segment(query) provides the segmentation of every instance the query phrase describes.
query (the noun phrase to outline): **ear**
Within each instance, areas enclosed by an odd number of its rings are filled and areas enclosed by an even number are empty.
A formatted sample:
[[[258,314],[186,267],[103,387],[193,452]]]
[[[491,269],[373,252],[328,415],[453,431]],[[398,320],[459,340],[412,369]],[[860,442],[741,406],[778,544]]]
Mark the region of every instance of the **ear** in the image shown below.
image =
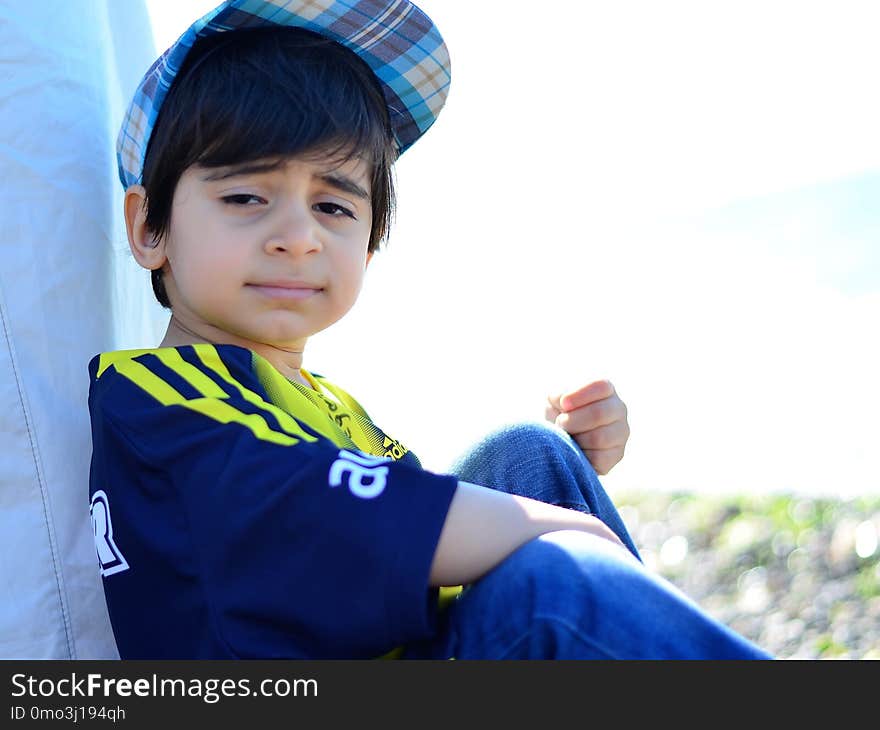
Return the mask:
[[[124,213],[129,246],[134,257],[141,267],[151,270],[160,269],[166,261],[164,242],[156,239],[146,226],[147,203],[146,192],[142,185],[133,185],[126,189],[124,203]]]
[[[372,259],[375,252],[376,251],[372,251],[367,253],[366,263],[365,266],[365,270],[367,269]]]

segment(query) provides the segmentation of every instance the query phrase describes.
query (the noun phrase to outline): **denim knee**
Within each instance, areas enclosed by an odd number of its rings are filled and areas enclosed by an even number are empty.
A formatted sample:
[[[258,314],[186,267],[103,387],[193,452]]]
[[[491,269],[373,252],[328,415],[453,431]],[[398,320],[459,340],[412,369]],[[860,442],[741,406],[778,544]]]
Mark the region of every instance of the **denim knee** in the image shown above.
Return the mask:
[[[613,530],[637,558],[638,551],[616,508],[601,483],[594,469],[573,438],[561,428],[547,421],[527,421],[503,426],[491,432],[455,462],[449,471],[465,481],[559,506],[595,515]]]
[[[592,467],[568,434],[563,429],[549,422],[528,421],[501,426],[491,432],[452,465],[450,472],[457,475],[460,479],[506,492],[525,496],[549,503],[590,512],[577,486],[578,481],[588,479],[599,480]]]
[[[569,434],[560,427],[548,421],[521,421],[502,425],[489,432],[468,452],[458,457],[452,468],[482,458],[491,458],[496,459],[501,456],[509,456],[511,447],[525,447],[556,450],[561,448],[570,452],[574,445]]]

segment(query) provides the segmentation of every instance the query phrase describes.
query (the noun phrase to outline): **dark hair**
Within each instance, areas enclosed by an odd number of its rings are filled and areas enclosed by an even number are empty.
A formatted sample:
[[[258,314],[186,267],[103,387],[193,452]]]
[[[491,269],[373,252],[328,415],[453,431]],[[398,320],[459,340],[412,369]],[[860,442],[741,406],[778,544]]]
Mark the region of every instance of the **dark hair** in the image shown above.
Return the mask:
[[[146,226],[157,238],[166,235],[170,222],[174,191],[183,172],[193,164],[211,167],[228,166],[259,159],[297,156],[320,150],[341,163],[357,154],[364,158],[371,167],[372,226],[368,250],[376,251],[390,229],[395,201],[392,168],[397,156],[384,95],[372,70],[352,51],[323,36],[298,28],[266,28],[222,33],[195,42],[164,101],[146,151],[142,180],[147,200]],[[154,294],[163,307],[170,307],[160,270],[151,271]]]

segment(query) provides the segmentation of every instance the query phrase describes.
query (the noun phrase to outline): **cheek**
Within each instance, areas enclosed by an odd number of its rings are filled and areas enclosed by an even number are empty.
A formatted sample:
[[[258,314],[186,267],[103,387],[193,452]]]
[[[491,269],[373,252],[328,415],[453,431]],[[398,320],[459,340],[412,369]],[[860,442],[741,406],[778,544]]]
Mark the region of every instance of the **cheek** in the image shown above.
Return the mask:
[[[201,240],[212,240],[212,245],[205,245],[201,243],[189,242],[184,246],[179,246],[170,250],[168,257],[175,281],[179,288],[208,301],[226,292],[230,285],[240,277],[244,264],[237,248],[223,246],[221,242],[207,238]]]
[[[362,289],[363,277],[356,260],[348,256],[334,256],[332,262],[326,262],[331,266],[334,273],[331,280],[332,284],[328,291],[329,298],[327,302],[329,307],[328,314],[332,313],[335,318],[342,316],[354,306]]]
[[[343,272],[340,278],[344,283],[346,292],[352,297],[356,297],[362,287],[365,274],[364,266],[365,262],[358,258],[354,257],[349,257],[344,262],[339,263],[339,271]]]

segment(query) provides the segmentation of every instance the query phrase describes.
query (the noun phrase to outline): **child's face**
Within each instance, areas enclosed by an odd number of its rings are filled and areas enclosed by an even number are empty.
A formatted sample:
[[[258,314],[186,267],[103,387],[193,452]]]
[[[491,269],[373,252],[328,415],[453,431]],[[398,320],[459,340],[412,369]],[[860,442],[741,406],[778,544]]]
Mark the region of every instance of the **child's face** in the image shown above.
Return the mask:
[[[307,337],[330,326],[348,312],[357,299],[370,256],[367,252],[372,222],[369,167],[357,158],[339,165],[308,159],[240,165],[230,168],[189,168],[182,176],[175,191],[169,230],[164,243],[165,253],[164,281],[176,319],[190,330],[213,342],[252,343],[297,350]]]

